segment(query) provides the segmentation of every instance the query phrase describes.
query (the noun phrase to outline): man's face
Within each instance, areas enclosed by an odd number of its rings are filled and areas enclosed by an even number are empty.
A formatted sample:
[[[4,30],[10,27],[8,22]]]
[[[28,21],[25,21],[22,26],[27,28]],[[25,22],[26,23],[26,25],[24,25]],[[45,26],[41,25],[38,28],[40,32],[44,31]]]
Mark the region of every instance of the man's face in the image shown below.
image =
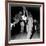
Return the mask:
[[[23,21],[19,24],[23,27],[24,27],[24,23]]]

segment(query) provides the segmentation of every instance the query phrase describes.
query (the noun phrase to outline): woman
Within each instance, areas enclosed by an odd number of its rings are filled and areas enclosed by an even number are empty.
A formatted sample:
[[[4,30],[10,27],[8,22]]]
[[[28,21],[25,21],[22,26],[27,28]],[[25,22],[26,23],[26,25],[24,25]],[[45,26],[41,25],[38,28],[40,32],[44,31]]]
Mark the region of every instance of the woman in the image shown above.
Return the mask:
[[[31,13],[30,13],[28,17],[28,23],[26,28],[27,30],[27,39],[31,39],[30,38],[32,34],[33,23],[33,19]]]

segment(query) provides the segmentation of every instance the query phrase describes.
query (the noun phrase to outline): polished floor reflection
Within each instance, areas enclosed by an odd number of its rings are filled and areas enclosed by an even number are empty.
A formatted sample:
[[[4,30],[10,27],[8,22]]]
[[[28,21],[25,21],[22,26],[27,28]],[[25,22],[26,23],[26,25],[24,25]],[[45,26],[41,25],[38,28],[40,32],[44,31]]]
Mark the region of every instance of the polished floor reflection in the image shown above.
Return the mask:
[[[27,39],[27,34],[25,33],[18,33],[20,34],[16,35],[11,38],[12,40],[21,39]],[[40,38],[40,34],[36,32],[35,32],[32,37],[32,39],[35,39]]]

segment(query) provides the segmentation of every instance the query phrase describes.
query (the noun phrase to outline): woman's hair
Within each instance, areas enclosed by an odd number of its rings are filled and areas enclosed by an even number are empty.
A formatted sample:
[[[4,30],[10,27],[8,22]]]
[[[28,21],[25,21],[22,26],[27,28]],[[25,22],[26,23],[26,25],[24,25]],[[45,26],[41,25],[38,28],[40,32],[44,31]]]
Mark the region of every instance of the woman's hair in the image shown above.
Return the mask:
[[[32,16],[31,12],[28,12],[29,17],[33,17]]]

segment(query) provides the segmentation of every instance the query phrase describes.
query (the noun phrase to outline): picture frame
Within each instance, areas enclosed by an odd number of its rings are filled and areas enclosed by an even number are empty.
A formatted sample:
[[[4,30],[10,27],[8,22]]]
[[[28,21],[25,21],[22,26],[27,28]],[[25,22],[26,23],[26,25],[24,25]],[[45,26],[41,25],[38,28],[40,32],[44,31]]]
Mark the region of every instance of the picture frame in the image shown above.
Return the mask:
[[[5,5],[6,4],[6,33],[5,33],[5,45],[7,45],[7,46],[11,46],[11,45],[23,45],[23,44],[43,44],[44,43],[44,3],[43,2],[26,2],[26,1],[6,1]],[[36,22],[37,24],[40,24],[38,26],[39,29],[38,29],[38,32],[41,32],[38,34],[38,39],[37,36],[36,37],[34,36],[35,38],[32,39],[26,39],[24,38],[24,39],[23,38],[22,39],[21,38],[19,39],[20,36],[19,37],[17,36],[18,38],[15,39],[15,40],[12,39],[12,40],[11,40],[11,33],[10,32],[11,31],[11,27],[10,26],[11,26],[11,23],[13,23],[13,20],[15,16],[14,15],[15,15],[15,13],[18,14],[19,12],[18,11],[22,11],[22,13],[24,8],[23,8],[23,5],[28,12],[27,13],[29,12],[30,13],[30,11],[32,16],[33,16],[33,23],[35,23]],[[33,25],[33,31],[35,27],[34,27],[34,25]],[[13,18],[13,19],[10,19]],[[34,34],[37,35],[37,34]],[[11,8],[11,7],[13,7]],[[16,7],[18,7],[16,8]],[[16,9],[18,9],[16,10]],[[19,10],[19,9],[21,9]],[[39,16],[37,17],[37,16]],[[12,22],[11,21],[12,20]],[[38,20],[36,21],[36,20]],[[38,23],[37,22],[38,21]],[[23,35],[21,34],[21,35]],[[16,40],[16,39],[18,39]],[[14,9],[14,10],[13,10]],[[14,10],[15,10],[15,11]],[[18,10],[18,11],[17,10]],[[20,12],[21,13],[21,12]],[[14,17],[13,16],[14,16]],[[36,31],[37,32],[37,31]],[[14,33],[13,33],[14,34]],[[11,41],[10,40],[11,40]]]

